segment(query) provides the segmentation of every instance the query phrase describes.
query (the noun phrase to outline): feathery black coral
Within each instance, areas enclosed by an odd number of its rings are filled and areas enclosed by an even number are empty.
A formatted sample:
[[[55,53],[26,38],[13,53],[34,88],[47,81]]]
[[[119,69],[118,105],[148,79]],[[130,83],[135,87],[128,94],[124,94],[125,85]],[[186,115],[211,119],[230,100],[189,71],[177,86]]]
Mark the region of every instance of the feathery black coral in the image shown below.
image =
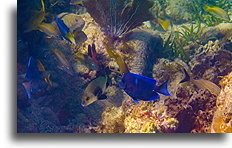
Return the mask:
[[[123,35],[132,29],[142,24],[142,22],[152,19],[153,17],[149,10],[153,5],[153,2],[148,0],[86,0],[84,3],[85,8],[86,7],[87,11],[100,26],[102,30],[107,36],[112,37],[119,37]]]

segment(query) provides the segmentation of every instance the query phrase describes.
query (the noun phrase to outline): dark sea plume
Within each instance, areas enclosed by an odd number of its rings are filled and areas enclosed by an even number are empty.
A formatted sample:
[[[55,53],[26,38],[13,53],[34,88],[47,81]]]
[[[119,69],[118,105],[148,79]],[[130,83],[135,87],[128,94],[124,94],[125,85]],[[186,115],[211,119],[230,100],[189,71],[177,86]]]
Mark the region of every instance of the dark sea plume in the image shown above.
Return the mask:
[[[86,6],[87,11],[94,19],[100,26],[103,32],[108,36],[113,38],[117,38],[124,35],[127,32],[142,24],[142,22],[152,19],[153,17],[149,10],[153,5],[153,2],[148,0],[86,0],[84,3],[85,8]]]

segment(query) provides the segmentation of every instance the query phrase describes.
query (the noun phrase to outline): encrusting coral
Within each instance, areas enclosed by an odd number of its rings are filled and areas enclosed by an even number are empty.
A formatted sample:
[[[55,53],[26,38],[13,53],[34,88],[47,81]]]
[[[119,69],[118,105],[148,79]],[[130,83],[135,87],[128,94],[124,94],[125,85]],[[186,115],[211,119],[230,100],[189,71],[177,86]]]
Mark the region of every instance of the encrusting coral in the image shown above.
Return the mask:
[[[232,121],[231,117],[232,113],[231,109],[232,101],[232,95],[231,91],[232,81],[231,82],[232,73],[230,73],[222,78],[219,83],[221,85],[222,89],[223,90],[221,92],[217,98],[216,104],[217,108],[214,114],[212,123],[211,128],[211,132],[214,133],[231,133],[232,131]]]

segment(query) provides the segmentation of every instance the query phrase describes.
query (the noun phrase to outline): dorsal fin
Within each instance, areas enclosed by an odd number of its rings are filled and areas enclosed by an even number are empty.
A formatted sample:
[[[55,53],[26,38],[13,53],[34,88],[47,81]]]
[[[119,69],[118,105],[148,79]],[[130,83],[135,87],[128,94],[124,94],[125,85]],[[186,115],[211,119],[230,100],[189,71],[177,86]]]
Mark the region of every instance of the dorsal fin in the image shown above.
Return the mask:
[[[184,71],[185,77],[184,79],[180,81],[180,83],[184,83],[185,82],[190,81],[190,77],[188,73],[184,67]]]

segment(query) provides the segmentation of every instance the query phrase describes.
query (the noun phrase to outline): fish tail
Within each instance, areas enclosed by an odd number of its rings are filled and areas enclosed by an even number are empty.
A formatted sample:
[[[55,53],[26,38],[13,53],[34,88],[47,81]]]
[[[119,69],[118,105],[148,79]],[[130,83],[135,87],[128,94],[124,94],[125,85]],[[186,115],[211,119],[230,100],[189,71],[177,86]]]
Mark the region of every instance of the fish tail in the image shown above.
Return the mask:
[[[187,71],[186,70],[185,68],[184,70],[185,78],[184,79],[180,81],[180,83],[184,83],[185,82],[190,81],[190,77]]]
[[[44,12],[45,12],[45,7],[44,0],[41,0],[41,7],[42,5],[41,11]]]
[[[170,96],[170,93],[168,91],[168,80],[166,81],[162,84],[156,88],[156,92],[157,92],[164,95],[169,96]]]
[[[30,98],[31,100],[31,83],[29,82],[26,82],[22,83],[22,84],[27,94],[29,100]]]

